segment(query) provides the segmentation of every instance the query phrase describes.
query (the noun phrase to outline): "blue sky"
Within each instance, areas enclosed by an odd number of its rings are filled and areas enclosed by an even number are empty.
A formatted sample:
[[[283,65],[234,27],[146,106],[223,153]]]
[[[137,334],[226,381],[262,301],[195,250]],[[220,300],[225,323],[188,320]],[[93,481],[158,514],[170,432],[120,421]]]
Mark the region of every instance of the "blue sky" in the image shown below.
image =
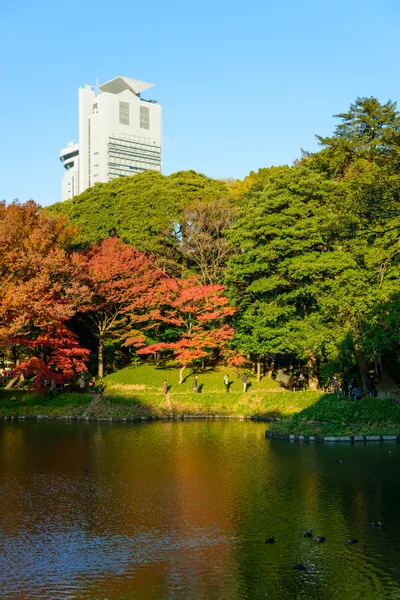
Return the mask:
[[[194,169],[216,178],[234,177],[243,178],[248,172],[265,166],[290,163],[300,155],[300,149],[316,150],[315,134],[328,135],[334,127],[333,114],[345,111],[357,96],[377,96],[381,101],[400,100],[399,47],[400,3],[396,0],[367,1],[351,0],[298,0],[230,2],[204,0],[200,1],[72,0],[61,2],[45,0],[0,0],[0,52],[1,58],[0,119],[0,199],[32,199],[44,205],[60,200],[63,170],[58,158],[60,149],[77,136],[77,88],[85,83],[103,82],[121,75],[152,82],[156,86],[144,95],[163,104],[163,171],[166,175],[177,170]]]

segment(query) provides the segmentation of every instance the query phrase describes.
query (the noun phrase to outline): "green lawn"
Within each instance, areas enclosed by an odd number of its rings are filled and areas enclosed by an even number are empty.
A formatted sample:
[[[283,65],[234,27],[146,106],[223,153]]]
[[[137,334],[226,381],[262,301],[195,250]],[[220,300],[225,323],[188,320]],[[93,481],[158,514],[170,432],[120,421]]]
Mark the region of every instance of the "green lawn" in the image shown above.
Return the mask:
[[[317,401],[322,395],[311,392],[297,393],[287,392],[276,382],[265,377],[258,383],[256,377],[248,373],[248,391],[243,393],[241,378],[243,373],[234,369],[220,367],[197,372],[187,369],[183,384],[179,384],[179,367],[173,365],[159,366],[145,364],[135,367],[128,367],[104,378],[106,386],[104,398],[112,403],[132,406],[141,413],[166,415],[171,409],[174,415],[181,414],[232,415],[255,416],[265,415],[277,417],[289,416]],[[231,384],[229,393],[224,392],[223,376],[228,373]],[[192,392],[194,375],[198,376],[199,393]],[[163,392],[163,383],[165,379],[170,387],[167,400]]]
[[[276,432],[306,435],[338,436],[355,435],[400,435],[400,404],[397,400],[389,399],[365,398],[355,402],[342,398],[338,399],[330,395],[324,395],[321,399],[305,408],[301,411],[282,421],[270,424],[269,429]]]
[[[214,415],[288,417],[317,402],[324,394],[311,392],[294,393],[286,391],[276,382],[265,377],[259,382],[248,373],[248,391],[243,393],[241,380],[242,372],[233,369],[217,368],[198,373],[199,393],[192,392],[194,374],[189,368],[185,374],[185,382],[179,386],[179,367],[171,365],[161,366],[144,364],[136,367],[128,367],[104,378],[106,388],[101,401],[94,406],[90,404],[93,397],[88,394],[62,393],[50,399],[31,392],[4,390],[0,392],[0,416],[24,416],[34,415],[120,417],[161,416],[169,415],[171,410],[173,415]],[[231,385],[229,393],[225,393],[223,379],[225,373],[229,375]],[[170,388],[167,398],[163,392],[163,383],[166,379]]]
[[[283,390],[276,382],[264,378],[258,383],[254,376],[249,376],[249,390],[244,394],[242,390],[241,373],[233,369],[220,368],[198,373],[199,393],[192,393],[193,373],[188,369],[185,382],[179,386],[179,368],[175,366],[160,367],[146,364],[136,367],[128,367],[104,378],[106,391],[98,402],[91,394],[63,393],[51,398],[27,391],[0,390],[0,417],[45,415],[50,416],[129,417],[167,416],[172,409],[173,416],[188,415],[262,416],[279,419],[268,426],[272,431],[310,435],[356,435],[371,434],[381,435],[400,434],[400,403],[396,400],[367,398],[354,402],[323,393],[309,392],[295,393]],[[224,393],[223,377],[226,372],[232,383],[230,393]],[[163,383],[165,379],[171,387],[166,398],[163,392]]]
[[[170,394],[183,394],[192,393],[193,379],[196,374],[202,393],[224,393],[223,377],[226,373],[231,381],[230,393],[237,394],[242,394],[242,386],[241,379],[243,372],[230,368],[218,367],[204,371],[194,372],[191,368],[187,368],[184,373],[184,383],[179,385],[179,367],[172,365],[159,366],[145,364],[138,366],[129,366],[104,378],[104,382],[107,386],[107,394],[116,391],[130,392],[162,393],[164,379],[170,387]],[[250,393],[274,390],[282,390],[281,386],[276,382],[265,377],[260,382],[256,382],[256,377],[247,372],[248,378],[248,388]]]
[[[313,435],[400,434],[400,403],[394,400],[366,398],[353,403],[347,399],[337,399],[331,395],[313,392],[294,393],[283,389],[278,383],[265,377],[259,382],[248,372],[249,382],[248,392],[243,393],[241,381],[242,372],[232,369],[216,368],[197,373],[200,391],[196,394],[192,390],[194,373],[188,368],[183,385],[179,385],[179,367],[173,365],[161,366],[145,364],[125,368],[104,378],[106,389],[101,399],[96,402],[91,394],[65,393],[50,397],[27,391],[0,390],[0,417],[45,415],[52,416],[123,417],[168,416],[172,410],[173,416],[188,415],[262,416],[279,420],[270,424],[271,431]],[[224,391],[223,378],[226,372],[230,376],[231,386],[229,394]],[[170,387],[167,397],[163,393],[164,379]]]
[[[34,392],[14,390],[6,390],[0,389],[0,417],[45,415],[52,416],[66,416],[83,414],[91,399],[88,394],[68,393],[60,394],[50,398]]]

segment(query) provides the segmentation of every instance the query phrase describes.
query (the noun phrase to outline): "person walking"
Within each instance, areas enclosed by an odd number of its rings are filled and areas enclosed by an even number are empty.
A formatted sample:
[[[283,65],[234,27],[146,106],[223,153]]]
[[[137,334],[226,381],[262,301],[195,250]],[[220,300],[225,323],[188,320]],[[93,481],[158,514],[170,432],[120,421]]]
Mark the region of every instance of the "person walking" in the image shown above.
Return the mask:
[[[304,389],[304,385],[305,381],[303,373],[301,372],[298,378],[298,383],[299,391],[303,391]]]
[[[247,375],[245,372],[242,377],[243,392],[246,392],[247,390]]]
[[[227,374],[226,373],[223,379],[225,387],[225,392],[229,392],[229,378]]]
[[[376,381],[374,373],[371,373],[369,379],[369,397],[376,397],[377,393],[376,386]]]
[[[349,385],[348,381],[346,377],[345,376],[342,380],[341,391],[342,391],[342,395],[346,397],[348,396]]]
[[[82,393],[86,392],[85,391],[85,381],[83,376],[81,375],[79,378],[78,383],[79,387],[79,391]]]
[[[163,387],[164,395],[167,395],[168,391],[168,385],[166,380],[164,380]]]
[[[96,378],[94,377],[92,377],[89,382],[89,386],[91,394],[92,393],[96,392],[95,391]]]
[[[198,392],[198,380],[197,376],[194,377],[193,386],[193,392],[196,393]]]
[[[332,393],[336,395],[338,399],[339,395],[339,384],[338,379],[336,375],[335,374],[332,378],[331,385]]]

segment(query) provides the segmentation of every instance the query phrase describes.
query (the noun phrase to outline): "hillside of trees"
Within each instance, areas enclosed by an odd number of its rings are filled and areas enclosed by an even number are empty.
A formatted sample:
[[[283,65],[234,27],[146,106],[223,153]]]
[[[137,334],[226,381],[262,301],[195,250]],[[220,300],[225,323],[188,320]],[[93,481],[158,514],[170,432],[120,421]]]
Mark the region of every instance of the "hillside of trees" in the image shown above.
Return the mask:
[[[358,98],[345,113],[336,115],[336,126],[331,137],[318,137],[320,151],[305,153],[291,166],[277,166],[250,173],[243,181],[222,182],[191,171],[165,176],[152,171],[94,186],[74,199],[42,210],[35,203],[3,205],[0,257],[4,280],[0,292],[0,324],[4,356],[11,356],[25,378],[34,375],[37,382],[57,374],[68,377],[96,363],[100,375],[124,364],[140,356],[158,360],[170,356],[182,366],[225,361],[238,365],[253,365],[271,376],[278,369],[306,373],[311,390],[325,384],[335,374],[355,378],[365,392],[371,391],[372,379],[383,389],[393,389],[400,380],[400,279],[400,115],[394,102],[381,103],[375,98]],[[113,228],[119,237],[108,237]]]

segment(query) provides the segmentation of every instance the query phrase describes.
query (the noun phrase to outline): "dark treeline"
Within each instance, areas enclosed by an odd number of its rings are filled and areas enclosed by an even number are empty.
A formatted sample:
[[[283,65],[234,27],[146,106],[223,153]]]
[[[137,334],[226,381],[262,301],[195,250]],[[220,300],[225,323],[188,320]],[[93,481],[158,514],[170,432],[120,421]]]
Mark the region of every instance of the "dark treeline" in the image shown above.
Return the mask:
[[[106,239],[114,227],[121,241],[149,257],[152,265],[183,290],[187,277],[190,285],[209,286],[221,297],[221,284],[235,313],[217,327],[234,331],[229,340],[230,352],[249,360],[271,376],[274,370],[285,367],[294,372],[302,370],[307,374],[311,389],[324,384],[335,374],[356,378],[365,391],[369,391],[372,372],[382,388],[393,388],[399,378],[399,358],[400,162],[400,116],[393,101],[382,105],[376,98],[358,98],[346,113],[336,115],[337,124],[332,137],[318,137],[320,150],[313,154],[306,152],[291,166],[264,168],[240,181],[217,181],[191,171],[165,176],[153,171],[96,185],[72,200],[51,206],[43,212],[49,219],[65,214],[70,224],[78,227],[69,237],[67,253],[73,250],[82,256],[96,243]],[[155,319],[149,326],[146,343],[155,352],[183,340],[164,325],[160,330]],[[115,367],[132,358],[133,349],[125,349],[126,339],[110,336],[109,346],[103,343],[102,352],[109,353],[108,362]],[[82,347],[90,337],[76,320],[73,330],[79,334]],[[196,355],[192,342],[191,349],[193,360],[204,360],[204,356]],[[165,339],[154,334],[161,331]]]

